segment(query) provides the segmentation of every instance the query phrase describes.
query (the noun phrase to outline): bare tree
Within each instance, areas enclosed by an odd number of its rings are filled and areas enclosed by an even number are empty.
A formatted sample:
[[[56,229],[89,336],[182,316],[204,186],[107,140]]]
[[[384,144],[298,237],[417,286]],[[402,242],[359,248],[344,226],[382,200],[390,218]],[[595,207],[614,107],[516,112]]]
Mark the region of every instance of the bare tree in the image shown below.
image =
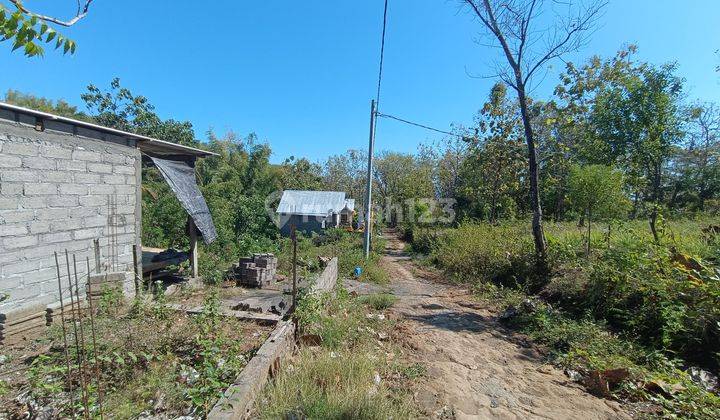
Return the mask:
[[[75,16],[67,21],[59,18],[33,12],[27,9],[21,0],[9,0],[18,10],[31,17],[35,17],[40,20],[66,27],[70,27],[85,17],[86,17],[90,6],[93,0],[86,0],[83,2],[77,0],[77,10]]]
[[[532,228],[536,255],[539,269],[545,270],[547,266],[547,245],[543,228],[538,169],[538,161],[527,92],[534,76],[549,62],[583,46],[592,32],[606,2],[602,0],[589,0],[587,4],[573,4],[580,1],[567,0],[563,2],[538,0],[462,0],[490,33],[495,47],[501,47],[506,63],[497,66],[497,76],[514,89],[517,93],[527,147],[529,171],[531,208],[533,213]],[[541,28],[535,27],[549,11],[555,14],[549,27]],[[555,8],[567,9],[562,16]]]

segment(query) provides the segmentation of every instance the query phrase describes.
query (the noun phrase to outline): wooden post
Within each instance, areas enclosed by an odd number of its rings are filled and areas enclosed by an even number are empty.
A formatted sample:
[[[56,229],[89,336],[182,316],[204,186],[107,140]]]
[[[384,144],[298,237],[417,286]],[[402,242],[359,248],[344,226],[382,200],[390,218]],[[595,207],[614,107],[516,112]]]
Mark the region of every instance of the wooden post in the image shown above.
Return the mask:
[[[133,244],[133,264],[134,280],[135,292],[136,296],[139,295],[140,289],[140,274],[138,268],[138,250],[137,245]]]
[[[100,256],[100,248],[99,239],[94,239],[94,254],[95,260],[96,272],[98,275],[101,271]]]
[[[291,227],[291,238],[293,246],[293,264],[292,273],[293,277],[292,300],[292,306],[293,312],[296,308],[297,292],[297,243],[296,228],[294,224]]]
[[[188,217],[188,228],[190,240],[190,246],[192,274],[193,278],[196,279],[199,277],[198,255],[198,251],[197,247],[198,245],[197,238],[197,229],[195,224],[191,217]]]

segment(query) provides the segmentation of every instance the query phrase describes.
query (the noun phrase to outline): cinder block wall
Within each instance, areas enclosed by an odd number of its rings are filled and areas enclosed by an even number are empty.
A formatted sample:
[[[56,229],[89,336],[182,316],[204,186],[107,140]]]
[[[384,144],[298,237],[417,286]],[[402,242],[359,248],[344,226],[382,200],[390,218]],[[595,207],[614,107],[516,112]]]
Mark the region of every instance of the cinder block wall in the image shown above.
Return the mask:
[[[65,249],[78,258],[78,273],[83,276],[86,271],[86,256],[94,269],[93,239],[100,239],[102,262],[107,263],[109,250],[108,205],[109,197],[114,197],[118,224],[116,237],[119,270],[132,273],[132,247],[140,244],[140,180],[141,157],[134,141],[51,121],[46,123],[44,132],[34,129],[34,121],[24,121],[16,115],[14,122],[0,113],[0,293],[8,293],[10,298],[0,303],[0,314],[35,306],[39,308],[58,301],[57,277],[54,252],[62,253],[61,264],[65,269]],[[132,275],[127,275],[126,290],[132,291]]]

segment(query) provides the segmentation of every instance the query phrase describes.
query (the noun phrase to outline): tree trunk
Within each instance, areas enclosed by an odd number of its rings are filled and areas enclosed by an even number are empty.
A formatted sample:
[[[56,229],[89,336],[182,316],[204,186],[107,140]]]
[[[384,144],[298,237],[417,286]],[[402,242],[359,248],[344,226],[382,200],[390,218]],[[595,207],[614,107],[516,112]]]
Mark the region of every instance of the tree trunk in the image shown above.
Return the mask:
[[[657,231],[657,223],[659,208],[661,204],[661,178],[662,162],[656,162],[654,166],[652,186],[652,202],[653,207],[650,214],[650,227],[655,244],[659,243],[659,235]]]
[[[520,108],[528,151],[529,176],[530,180],[530,206],[533,213],[532,222],[532,229],[538,270],[544,273],[547,269],[547,244],[543,229],[542,216],[542,210],[540,201],[539,186],[539,175],[537,155],[527,102],[525,87],[519,74],[519,69],[517,69],[516,74],[518,99]]]
[[[588,258],[589,260],[591,249],[591,218],[592,214],[591,212],[591,208],[587,208],[587,232],[586,253],[586,258]]]

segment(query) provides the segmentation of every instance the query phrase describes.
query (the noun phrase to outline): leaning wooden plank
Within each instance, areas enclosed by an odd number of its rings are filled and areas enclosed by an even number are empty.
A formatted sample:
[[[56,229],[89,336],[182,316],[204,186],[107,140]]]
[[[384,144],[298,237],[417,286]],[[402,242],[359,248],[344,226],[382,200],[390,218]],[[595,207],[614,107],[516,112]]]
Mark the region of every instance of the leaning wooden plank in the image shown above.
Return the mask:
[[[290,355],[294,348],[295,325],[290,321],[282,321],[276,328],[235,380],[234,384],[227,389],[223,396],[206,417],[211,420],[222,419],[246,419],[250,410],[256,398],[263,388],[269,376],[274,376],[277,372],[283,359]]]
[[[265,324],[275,324],[281,320],[281,316],[274,314],[261,313],[238,310],[233,310],[225,308],[220,308],[220,314],[224,316],[238,318],[236,319],[259,322]],[[188,307],[178,304],[167,304],[166,306],[171,309],[185,312],[189,314],[200,314],[204,311],[202,306],[192,307]]]

